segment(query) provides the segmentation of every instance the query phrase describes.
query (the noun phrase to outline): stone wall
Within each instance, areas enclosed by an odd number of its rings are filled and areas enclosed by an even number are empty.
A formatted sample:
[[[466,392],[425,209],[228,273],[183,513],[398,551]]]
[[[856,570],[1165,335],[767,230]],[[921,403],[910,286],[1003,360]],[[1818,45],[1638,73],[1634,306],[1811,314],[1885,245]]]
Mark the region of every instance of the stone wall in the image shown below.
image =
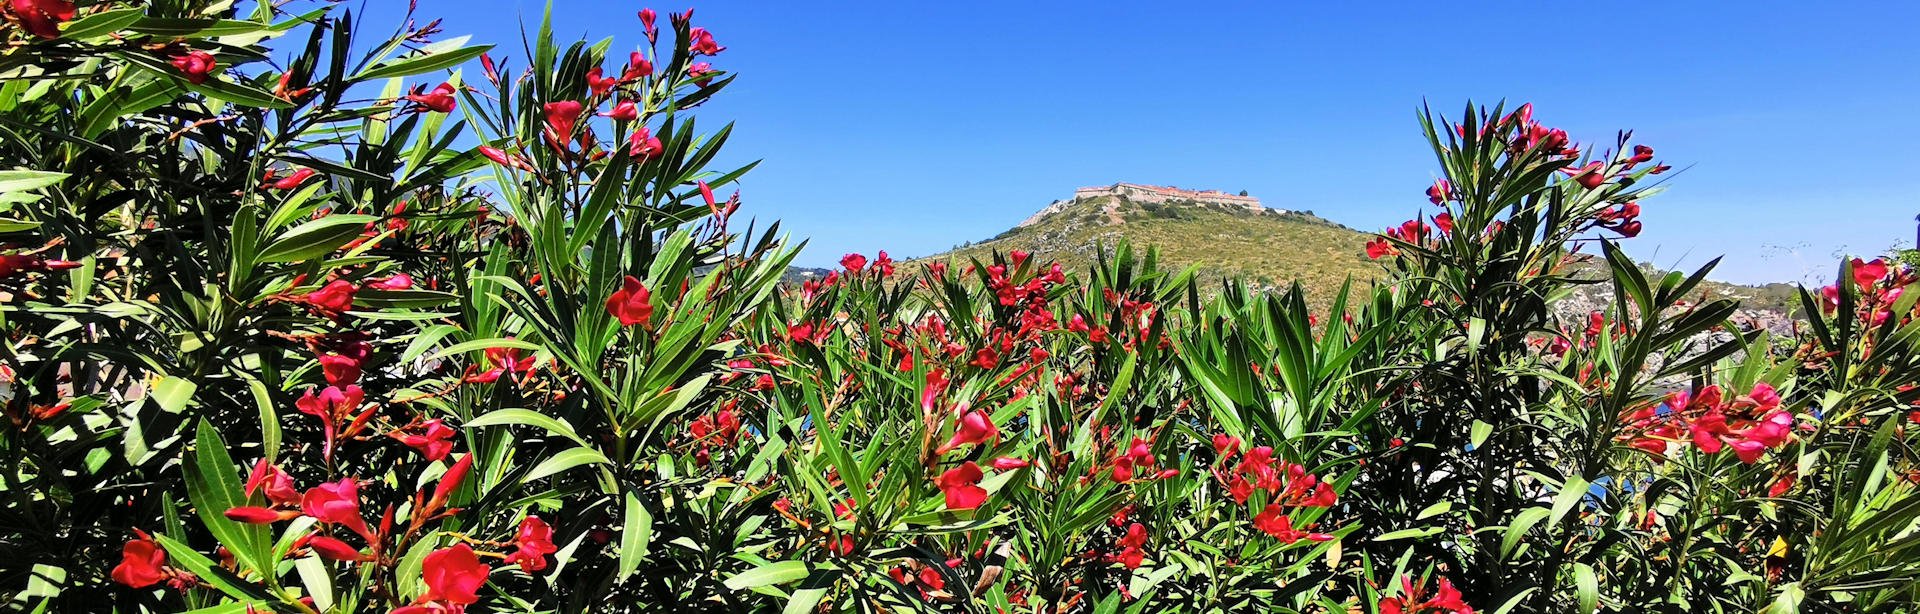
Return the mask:
[[[1075,199],[1122,196],[1136,203],[1161,203],[1186,200],[1245,208],[1256,211],[1264,208],[1257,197],[1245,196],[1212,190],[1188,190],[1175,187],[1134,184],[1121,182],[1107,186],[1082,187],[1075,191]]]

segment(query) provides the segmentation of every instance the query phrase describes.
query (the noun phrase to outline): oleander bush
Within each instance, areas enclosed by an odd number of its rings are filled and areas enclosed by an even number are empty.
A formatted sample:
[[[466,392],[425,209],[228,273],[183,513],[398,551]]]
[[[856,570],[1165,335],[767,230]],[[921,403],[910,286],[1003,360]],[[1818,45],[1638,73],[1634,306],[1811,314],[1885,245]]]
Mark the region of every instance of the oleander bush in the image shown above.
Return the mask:
[[[1522,105],[1420,115],[1438,166],[1427,210],[1366,245],[1379,267],[1372,284],[1262,292],[1161,267],[1153,250],[1114,245],[1083,271],[1012,251],[952,264],[850,254],[825,278],[781,282],[800,245],[740,214],[739,169],[715,166],[731,126],[696,125],[701,105],[731,84],[717,39],[688,12],[640,11],[629,44],[557,41],[544,23],[519,44],[521,63],[427,23],[368,24],[331,2],[11,0],[0,68],[0,408],[0,592],[9,610],[41,612],[1302,612],[1910,612],[1920,607],[1920,497],[1911,422],[1920,422],[1920,334],[1911,266],[1881,260],[1840,262],[1834,286],[1801,291],[1800,333],[1788,339],[1734,324],[1734,302],[1697,299],[1708,271],[1651,274],[1619,252],[1668,167],[1630,137],[1577,144]],[[1567,319],[1559,300],[1599,282],[1610,307]]]

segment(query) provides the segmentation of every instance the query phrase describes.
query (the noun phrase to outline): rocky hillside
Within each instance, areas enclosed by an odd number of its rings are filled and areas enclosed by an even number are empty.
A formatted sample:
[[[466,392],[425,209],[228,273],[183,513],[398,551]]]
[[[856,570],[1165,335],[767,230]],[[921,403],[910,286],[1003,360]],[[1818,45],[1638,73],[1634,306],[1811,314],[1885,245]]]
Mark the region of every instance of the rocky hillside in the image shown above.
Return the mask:
[[[1215,287],[1221,278],[1242,278],[1261,288],[1274,288],[1298,280],[1321,300],[1349,277],[1362,286],[1379,275],[1379,265],[1365,258],[1363,245],[1370,235],[1322,218],[1309,211],[1248,210],[1244,208],[1189,201],[1139,203],[1120,195],[1057,201],[1020,225],[992,238],[924,259],[940,259],[961,266],[970,258],[984,258],[993,251],[1025,250],[1044,260],[1059,260],[1071,270],[1084,270],[1093,263],[1097,249],[1126,240],[1138,247],[1157,247],[1163,264],[1170,267],[1196,266],[1204,287]],[[1735,320],[1782,332],[1791,328],[1789,314],[1799,308],[1791,285],[1746,286],[1709,281],[1702,287],[1710,296],[1737,298],[1749,309]],[[1563,308],[1577,314],[1605,306],[1598,300],[1605,290],[1598,287],[1572,297]]]

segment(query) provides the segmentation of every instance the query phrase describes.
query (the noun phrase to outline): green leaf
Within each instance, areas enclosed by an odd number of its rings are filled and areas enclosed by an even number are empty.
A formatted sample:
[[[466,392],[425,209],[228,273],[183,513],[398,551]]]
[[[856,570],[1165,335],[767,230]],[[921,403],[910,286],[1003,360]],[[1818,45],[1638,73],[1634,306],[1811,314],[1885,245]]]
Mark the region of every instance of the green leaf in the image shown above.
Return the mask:
[[[651,541],[653,518],[635,493],[628,491],[625,495],[625,520],[621,540],[617,581],[623,581],[635,571],[646,556],[648,547]]]
[[[1373,539],[1376,542],[1380,542],[1414,538],[1423,538],[1437,534],[1443,531],[1444,527],[1419,527],[1399,530],[1387,533]]]
[[[190,497],[198,516],[212,534],[231,552],[240,563],[258,575],[271,571],[267,557],[268,541],[267,527],[236,522],[225,517],[226,510],[247,505],[249,498],[244,492],[235,465],[227,451],[227,445],[209,421],[202,419],[198,423],[191,461],[184,466]]]
[[[448,51],[411,56],[378,63],[352,78],[356,81],[366,81],[385,78],[409,76],[453,67],[474,58],[491,49],[491,45],[464,47]]]
[[[576,447],[558,453],[537,465],[522,478],[522,482],[530,482],[539,479],[576,467],[589,464],[605,464],[610,462],[604,455],[597,451],[583,447]]]
[[[170,413],[178,414],[183,412],[188,406],[197,388],[194,382],[181,378],[167,375],[154,384],[151,394],[155,402],[159,404],[161,408]]]
[[[527,350],[537,350],[541,347],[529,342],[509,338],[493,338],[464,342],[442,350],[428,357],[428,362],[468,352],[494,348],[515,348]]]
[[[144,8],[125,8],[98,12],[65,24],[61,33],[64,38],[80,40],[106,35],[119,31],[140,20],[144,13]]]
[[[67,178],[70,174],[48,171],[20,170],[0,171],[0,194],[8,194],[52,186]]]
[[[338,214],[327,216],[301,224],[281,235],[266,246],[258,257],[258,261],[271,263],[302,262],[330,254],[351,240],[361,235],[366,225],[378,219],[374,216],[358,214]]]
[[[781,584],[802,579],[808,576],[810,570],[806,563],[801,561],[780,561],[766,564],[730,577],[722,583],[728,588],[736,591],[751,588]]]
[[[527,409],[519,408],[507,408],[494,411],[467,422],[464,427],[476,427],[510,425],[523,425],[536,427],[572,440],[583,446],[588,445],[586,440],[577,435],[572,427],[560,419]]]
[[[1575,562],[1573,566],[1575,579],[1576,595],[1578,602],[1578,611],[1584,614],[1591,614],[1597,610],[1598,600],[1598,581],[1594,570],[1588,564]]]
[[[1542,507],[1531,507],[1517,514],[1512,522],[1507,525],[1502,539],[1501,552],[1501,558],[1504,559],[1509,556],[1531,528],[1535,524],[1546,518],[1549,514],[1549,510]]]

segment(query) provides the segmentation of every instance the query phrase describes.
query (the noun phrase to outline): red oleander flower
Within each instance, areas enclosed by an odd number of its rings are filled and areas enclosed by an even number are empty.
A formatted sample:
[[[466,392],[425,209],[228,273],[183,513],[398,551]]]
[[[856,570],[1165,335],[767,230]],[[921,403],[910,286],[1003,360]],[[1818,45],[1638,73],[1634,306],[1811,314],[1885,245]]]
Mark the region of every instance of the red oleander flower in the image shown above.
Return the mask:
[[[1031,463],[1024,459],[1009,457],[1000,457],[994,459],[989,465],[997,471],[1008,471],[1028,467]]]
[[[352,357],[336,354],[323,354],[318,359],[325,379],[328,384],[335,387],[354,384],[358,382],[362,374],[362,366],[360,361]]]
[[[428,602],[458,605],[469,605],[479,601],[478,591],[486,582],[491,569],[487,565],[481,564],[477,555],[466,543],[460,543],[452,547],[440,549],[428,554],[422,562],[423,575],[427,590],[421,599]]]
[[[1293,527],[1292,520],[1283,507],[1277,504],[1269,504],[1254,518],[1253,523],[1259,530],[1287,544],[1293,544],[1302,539],[1313,541],[1328,541],[1334,538],[1330,535],[1297,530]]]
[[[1238,453],[1242,444],[1241,439],[1224,433],[1217,433],[1212,438],[1212,444],[1220,461],[1228,460]]]
[[[531,371],[535,360],[533,356],[522,356],[520,348],[502,347],[485,349],[485,355],[492,368],[486,371],[465,376],[462,381],[470,383],[492,383],[498,381],[503,375],[512,374],[523,375]],[[470,366],[469,371],[475,370]]]
[[[307,545],[313,552],[326,559],[336,561],[362,561],[368,558],[359,551],[340,539],[322,535],[314,535],[307,541]]]
[[[654,310],[651,300],[651,293],[640,280],[632,276],[627,276],[621,289],[614,292],[607,300],[605,304],[608,313],[618,319],[622,326],[647,325]]]
[[[270,524],[281,520],[282,513],[271,508],[255,506],[241,506],[228,509],[223,514],[227,519],[249,524]]]
[[[621,81],[634,81],[650,76],[654,70],[654,65],[645,55],[638,51],[630,52],[629,62],[623,71]]]
[[[335,315],[345,312],[352,307],[353,298],[357,288],[354,284],[345,280],[336,280],[304,296],[302,301],[324,314]]]
[[[620,79],[613,77],[603,77],[604,72],[601,67],[595,67],[586,72],[586,79],[593,95],[597,97],[606,95],[620,83]]]
[[[300,168],[287,176],[275,179],[272,171],[268,171],[268,188],[273,190],[284,191],[296,189],[317,173],[311,168]]]
[[[173,56],[169,62],[190,82],[197,85],[205,82],[216,69],[218,64],[214,56],[204,51],[194,50],[189,52]]]
[[[414,283],[410,275],[404,273],[400,273],[383,278],[369,280],[362,288],[369,288],[392,291],[410,289],[414,287]]]
[[[883,277],[891,277],[894,272],[894,262],[885,250],[879,250],[873,262],[873,268]]]
[[[1431,599],[1421,600],[1424,595],[1424,587],[1413,583],[1412,579],[1403,577],[1401,596],[1383,599],[1379,605],[1381,614],[1474,614],[1474,609],[1464,603],[1461,593],[1445,578],[1440,579],[1434,595]]]
[[[34,254],[8,254],[0,256],[0,278],[10,277],[23,272],[43,272],[74,269],[80,267],[82,263],[63,260],[46,259]]]
[[[1435,225],[1442,234],[1451,234],[1453,227],[1453,219],[1450,213],[1443,212],[1436,215],[1432,218]]]
[[[286,506],[298,506],[303,496],[295,487],[290,476],[263,458],[256,463],[245,483],[244,494],[250,497],[257,491],[263,491],[269,501],[277,505]]]
[[[324,432],[323,456],[330,459],[343,420],[349,416],[360,406],[364,399],[364,393],[360,387],[351,384],[343,387],[329,386],[316,393],[311,388],[295,403],[298,410],[321,420]]]
[[[1863,261],[1857,257],[1851,260],[1852,274],[1857,285],[1863,289],[1872,289],[1889,274],[1889,268],[1883,259],[1877,259],[1870,261]]]
[[[688,78],[703,86],[706,85],[711,78],[711,73],[715,72],[710,63],[704,62],[696,62],[687,67],[686,71]]]
[[[598,115],[619,121],[631,121],[639,118],[639,108],[632,100],[621,100],[615,104],[609,112],[601,113]]]
[[[1588,189],[1596,189],[1605,182],[1607,178],[1603,171],[1604,164],[1598,161],[1593,161],[1584,166],[1577,169],[1561,169],[1576,180],[1579,184]]]
[[[1647,162],[1652,160],[1654,155],[1654,150],[1650,146],[1640,145],[1633,146],[1633,155],[1627,160],[1631,164],[1638,164]]]
[[[46,39],[54,39],[60,36],[59,24],[73,19],[76,14],[76,8],[72,0],[11,0],[10,4],[13,14],[27,32],[35,36]]]
[[[149,537],[142,533],[136,539],[130,540],[123,546],[121,562],[111,572],[112,578],[117,582],[133,588],[144,588],[155,584],[168,577],[168,573],[162,569],[166,560],[166,552]]]
[[[644,161],[659,157],[664,151],[662,142],[645,127],[641,127],[631,134],[629,138],[629,155]]]
[[[473,453],[467,453],[443,474],[426,506],[429,511],[436,511],[444,506],[459,487],[470,472],[474,462],[474,457]]]
[[[702,27],[692,27],[689,36],[690,42],[689,51],[696,55],[714,56],[724,51],[726,47],[718,45],[709,31]]]
[[[544,133],[550,145],[557,150],[565,150],[565,144],[573,138],[578,119],[584,111],[581,102],[571,100],[557,101],[543,105],[545,126]]]
[[[1439,178],[1434,181],[1433,185],[1426,190],[1426,194],[1432,204],[1438,205],[1450,199],[1452,194],[1452,187],[1449,181],[1444,178]]]
[[[357,483],[351,478],[343,478],[336,482],[322,484],[307,491],[301,500],[301,509],[304,514],[322,522],[344,526],[371,542],[375,540],[361,513],[357,490]]]
[[[944,494],[946,506],[953,510],[976,509],[988,498],[986,490],[978,486],[978,482],[984,477],[980,469],[973,461],[967,461],[961,465],[945,472],[937,478],[936,484]]]
[[[419,108],[441,113],[449,113],[455,109],[457,102],[455,95],[456,88],[449,83],[444,82],[430,91],[423,91],[423,86],[418,86],[404,98],[417,104]]]
[[[850,273],[860,273],[866,266],[868,261],[866,257],[857,253],[850,253],[843,256],[838,263]]]
[[[935,454],[943,454],[963,445],[977,445],[982,444],[996,437],[1000,433],[988,414],[981,410],[973,410],[962,415],[950,440],[935,450]]]
[[[512,154],[500,149],[484,145],[476,147],[484,157],[499,165],[530,171],[535,170],[531,163],[524,158],[516,154]]]
[[[1397,254],[1399,253],[1397,249],[1390,241],[1383,237],[1376,237],[1367,242],[1365,246],[1367,255],[1371,259],[1377,259]]]
[[[657,14],[652,8],[644,8],[638,12],[638,16],[643,26],[643,30],[645,35],[650,42],[657,41],[657,29],[656,24]]]
[[[453,446],[452,438],[457,434],[456,430],[444,424],[443,420],[433,419],[418,425],[417,432],[395,431],[390,435],[405,445],[416,450],[430,461],[438,461],[444,459],[451,453]]]
[[[509,564],[519,564],[523,571],[530,573],[543,570],[549,566],[545,557],[558,551],[552,540],[552,528],[538,517],[530,515],[523,519],[515,539],[516,550],[504,558]]]

